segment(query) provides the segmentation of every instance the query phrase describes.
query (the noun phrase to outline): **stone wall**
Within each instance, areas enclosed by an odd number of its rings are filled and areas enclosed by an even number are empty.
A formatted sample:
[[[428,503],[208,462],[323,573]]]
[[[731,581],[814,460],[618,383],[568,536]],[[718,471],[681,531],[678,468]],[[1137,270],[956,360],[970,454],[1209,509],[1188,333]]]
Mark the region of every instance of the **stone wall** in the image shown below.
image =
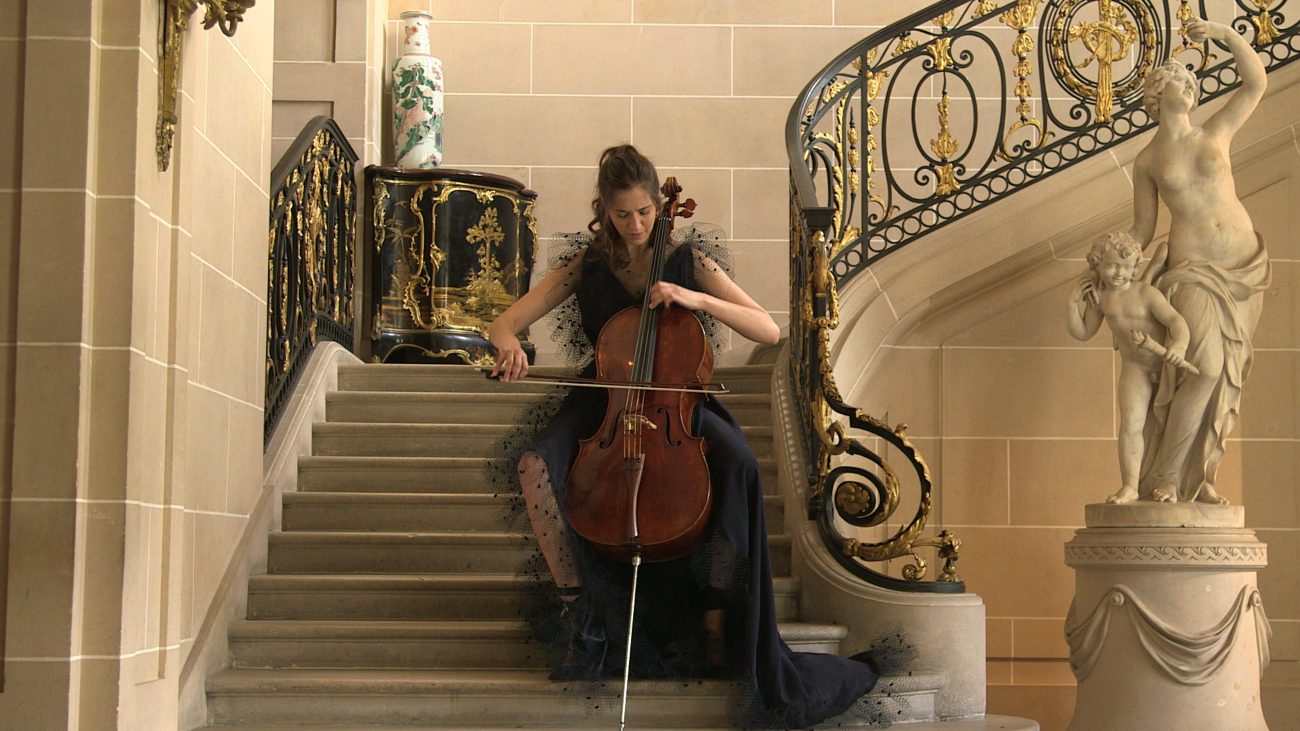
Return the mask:
[[[159,2],[140,0],[124,3],[5,3],[0,15],[0,75],[6,112],[0,124],[0,190],[4,248],[0,406],[13,414],[12,436],[4,439],[9,547],[4,690],[0,697],[2,728],[161,729],[176,727],[179,677],[193,641],[262,487],[260,466],[274,0],[260,1],[233,39],[202,29],[199,15],[185,36],[179,115],[169,172],[159,173],[155,152]]]
[[[785,119],[795,94],[834,56],[867,34],[920,8],[916,3],[843,0],[728,2],[713,0],[558,0],[542,4],[509,0],[389,0],[388,60],[400,52],[400,12],[413,9],[432,11],[432,53],[443,61],[446,95],[444,167],[499,173],[520,180],[538,192],[538,232],[548,243],[552,233],[586,230],[598,154],[610,145],[631,141],[657,164],[661,177],[675,176],[699,206],[695,220],[717,224],[730,233],[739,283],[784,326],[787,320],[788,175],[783,136]],[[542,363],[554,361],[555,349],[544,321],[531,330]],[[744,361],[750,344],[736,337],[724,362]],[[546,250],[539,251],[539,273],[545,269]]]

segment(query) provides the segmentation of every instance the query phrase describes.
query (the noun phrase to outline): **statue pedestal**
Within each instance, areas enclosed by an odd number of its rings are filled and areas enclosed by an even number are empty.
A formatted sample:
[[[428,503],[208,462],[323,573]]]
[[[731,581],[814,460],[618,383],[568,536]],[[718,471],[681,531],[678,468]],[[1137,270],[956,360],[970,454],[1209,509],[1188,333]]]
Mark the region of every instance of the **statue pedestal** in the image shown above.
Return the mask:
[[[1065,625],[1072,669],[1078,680],[1077,705],[1068,731],[1143,731],[1171,729],[1182,731],[1267,731],[1260,704],[1259,677],[1268,660],[1269,630],[1256,586],[1256,571],[1267,566],[1266,546],[1244,527],[1244,507],[1191,503],[1138,503],[1086,505],[1086,526],[1065,547],[1066,564],[1076,570],[1076,595]]]

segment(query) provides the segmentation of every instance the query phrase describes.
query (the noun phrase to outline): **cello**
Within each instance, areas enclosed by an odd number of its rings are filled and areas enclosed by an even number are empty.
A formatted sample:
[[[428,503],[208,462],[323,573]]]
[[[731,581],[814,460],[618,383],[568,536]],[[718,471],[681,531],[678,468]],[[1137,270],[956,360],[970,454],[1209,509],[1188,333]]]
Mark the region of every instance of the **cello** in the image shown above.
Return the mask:
[[[694,409],[704,398],[702,390],[669,390],[610,387],[603,424],[592,437],[583,440],[567,479],[563,509],[573,531],[606,558],[632,563],[666,561],[684,556],[703,540],[712,504],[709,470],[705,460],[707,444],[689,431]],[[677,202],[681,187],[670,176],[661,188],[666,198],[651,234],[652,258],[643,304],[618,311],[603,327],[595,344],[597,382],[701,387],[710,382],[714,356],[701,324],[693,313],[680,307],[649,307],[650,288],[662,278],[674,216],[690,217],[695,201]]]
[[[563,509],[573,531],[605,557],[632,563],[633,571],[624,662],[620,731],[625,729],[629,677],[639,568],[642,561],[665,561],[683,557],[703,540],[712,506],[712,494],[704,439],[689,433],[694,409],[705,396],[699,388],[712,378],[713,354],[701,324],[693,313],[680,307],[650,307],[650,290],[662,277],[674,217],[690,217],[695,201],[676,202],[681,189],[670,176],[661,188],[666,198],[650,235],[653,252],[643,303],[618,312],[605,323],[595,344],[597,381],[645,384],[652,388],[610,387],[602,425],[592,437],[582,440],[566,484]]]

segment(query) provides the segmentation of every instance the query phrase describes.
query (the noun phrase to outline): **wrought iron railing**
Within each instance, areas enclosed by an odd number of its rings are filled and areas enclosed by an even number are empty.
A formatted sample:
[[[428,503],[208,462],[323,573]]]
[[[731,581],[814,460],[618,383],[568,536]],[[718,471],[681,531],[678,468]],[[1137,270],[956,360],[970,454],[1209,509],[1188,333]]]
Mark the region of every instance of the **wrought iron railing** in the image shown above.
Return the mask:
[[[1254,41],[1270,71],[1300,58],[1300,25],[1283,12],[1290,0],[1074,0],[998,2],[994,0],[945,0],[865,38],[831,62],[803,89],[787,120],[786,141],[794,185],[801,206],[831,208],[829,266],[840,286],[883,256],[1008,195],[1147,130],[1154,124],[1142,108],[1142,81],[1148,71],[1173,56],[1200,75],[1202,104],[1231,90],[1240,83],[1225,45],[1190,44],[1182,34],[1181,21],[1196,16],[1230,24]]]
[[[931,508],[931,477],[923,458],[908,441],[904,426],[893,428],[843,402],[835,383],[829,351],[830,333],[838,324],[838,288],[888,254],[1006,196],[1145,131],[1155,125],[1142,108],[1142,82],[1149,71],[1172,56],[1199,73],[1202,103],[1240,85],[1227,46],[1190,43],[1180,25],[1194,16],[1225,22],[1255,41],[1270,72],[1300,57],[1300,25],[1282,13],[1289,0],[1226,0],[1208,9],[1206,0],[1016,0],[945,0],[871,35],[841,54],[809,83],[791,109],[785,132],[791,169],[791,364],[796,408],[803,414],[801,438],[808,459],[809,517],[818,521],[826,544],[845,567],[863,579],[894,588],[930,591],[962,591],[953,566],[961,543],[945,530],[935,538],[921,539]],[[869,544],[844,534],[840,526],[865,527],[887,524],[900,503],[900,480],[889,464],[848,430],[860,431],[899,451],[916,471],[919,493],[917,514],[884,541]],[[944,565],[936,582],[918,582],[927,569],[914,548],[936,546]],[[901,581],[871,569],[864,563],[910,557]]]
[[[327,116],[318,116],[307,124],[273,170],[270,193],[270,232],[264,437],[268,442],[301,370],[318,340],[332,340],[353,349],[353,311],[357,201],[354,167],[358,157],[335,122]]]
[[[837,289],[827,264],[829,245],[824,233],[830,210],[807,211],[799,206],[797,192],[792,190],[791,272],[792,302],[790,334],[793,399],[799,414],[804,455],[808,455],[808,518],[816,521],[829,551],[849,572],[872,583],[896,590],[959,593],[965,589],[954,568],[961,542],[947,530],[928,540],[920,538],[932,508],[932,481],[927,464],[907,438],[904,424],[894,428],[844,403],[834,379],[829,351],[830,335],[839,320]],[[870,434],[900,452],[914,468],[920,488],[916,515],[886,540],[871,544],[843,534],[836,518],[858,529],[886,524],[901,503],[901,480],[888,462],[858,439],[849,437],[845,427],[833,414],[846,416],[850,428]],[[921,582],[927,573],[927,562],[914,551],[926,546],[937,547],[942,564],[937,581]],[[902,580],[870,568],[866,563],[907,557]],[[859,468],[850,458],[865,460],[873,467]]]

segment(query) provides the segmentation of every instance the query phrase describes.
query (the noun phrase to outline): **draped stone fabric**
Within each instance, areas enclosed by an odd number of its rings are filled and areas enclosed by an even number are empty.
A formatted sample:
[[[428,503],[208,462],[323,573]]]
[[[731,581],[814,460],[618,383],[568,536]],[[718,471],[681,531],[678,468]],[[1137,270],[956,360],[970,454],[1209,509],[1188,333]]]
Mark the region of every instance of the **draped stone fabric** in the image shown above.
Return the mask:
[[[1253,357],[1251,340],[1262,309],[1262,293],[1271,285],[1271,268],[1262,237],[1257,236],[1260,245],[1254,256],[1240,268],[1229,270],[1208,261],[1187,261],[1162,273],[1154,282],[1186,320],[1191,334],[1186,360],[1204,370],[1221,355],[1223,364],[1204,407],[1182,420],[1171,420],[1171,406],[1188,378],[1198,378],[1167,364],[1163,367],[1147,423],[1147,448],[1140,476],[1140,495],[1150,500],[1154,489],[1165,489],[1179,501],[1197,500],[1206,485],[1213,487],[1227,436],[1236,424],[1242,386],[1249,373]]]
[[[1112,616],[1122,612],[1129,618],[1148,657],[1164,675],[1181,684],[1194,686],[1207,684],[1222,667],[1236,643],[1247,613],[1253,617],[1261,674],[1270,662],[1269,644],[1272,634],[1258,589],[1248,585],[1242,588],[1230,609],[1216,625],[1204,631],[1185,632],[1161,620],[1126,585],[1116,585],[1111,589],[1087,618],[1079,621],[1077,604],[1072,604],[1066,620],[1066,635],[1071,654],[1068,662],[1080,682],[1090,675],[1105,645]]]

